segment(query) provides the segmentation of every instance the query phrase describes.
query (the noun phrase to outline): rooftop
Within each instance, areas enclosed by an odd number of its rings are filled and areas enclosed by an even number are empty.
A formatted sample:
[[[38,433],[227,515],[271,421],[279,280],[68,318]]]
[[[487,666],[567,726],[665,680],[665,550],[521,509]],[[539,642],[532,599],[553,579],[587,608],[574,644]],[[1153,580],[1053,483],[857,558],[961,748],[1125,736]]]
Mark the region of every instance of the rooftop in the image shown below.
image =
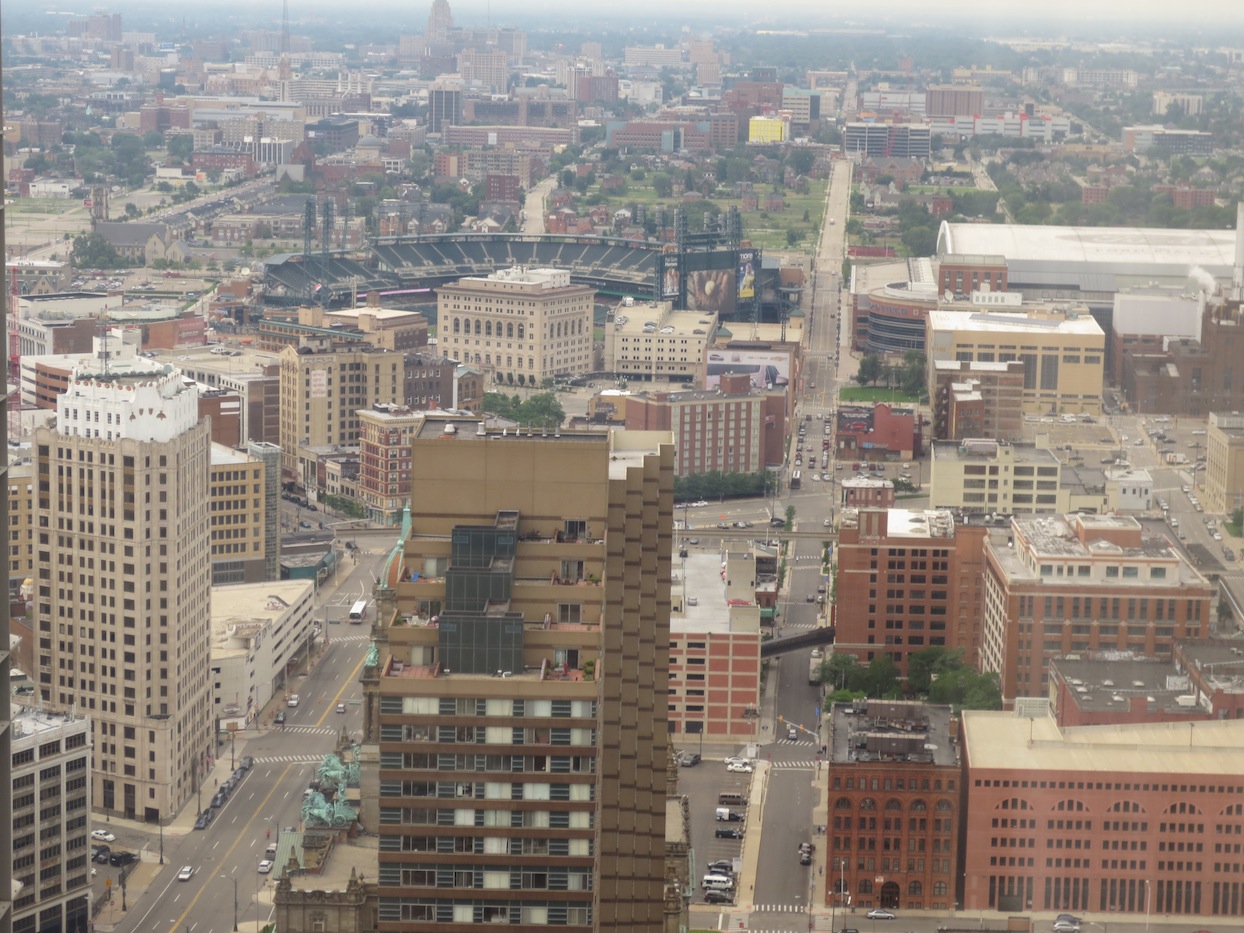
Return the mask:
[[[1103,331],[1091,315],[1050,316],[1033,314],[979,311],[970,312],[937,310],[928,312],[928,325],[931,330],[982,333],[992,333],[1000,331],[1040,331],[1069,335],[1094,336],[1104,340]]]
[[[951,707],[912,701],[858,700],[851,703],[834,703],[831,708],[832,730],[831,760],[837,765],[851,765],[867,763],[907,763],[954,767],[958,762],[958,751],[950,733]]]
[[[1117,652],[1111,652],[1108,657],[1094,658],[1053,657],[1050,662],[1051,679],[1061,678],[1075,697],[1075,703],[1082,711],[1103,712],[1127,712],[1137,700],[1143,700],[1150,710],[1171,713],[1184,712],[1204,716],[1204,708],[1177,699],[1188,695],[1191,687],[1190,678],[1176,669],[1169,660],[1134,656],[1122,656]]]
[[[1132,780],[1143,780],[1144,775],[1196,775],[1199,780],[1218,774],[1235,781],[1244,770],[1244,720],[1136,724],[1114,723],[1107,725],[1060,728],[1048,715],[1027,716],[1014,712],[964,710],[962,714],[962,740],[972,768],[1008,772],[1031,778],[1031,772],[1082,772],[1089,776],[1113,773],[1129,774]]]
[[[939,230],[938,245],[940,255],[953,256],[968,254],[1002,254],[1010,261],[1023,260],[1056,263],[1093,263],[1183,265],[1190,267],[1213,265],[1229,267],[1234,263],[1236,233],[1234,229],[1213,230],[1047,226],[1036,225],[952,223],[944,222]]]

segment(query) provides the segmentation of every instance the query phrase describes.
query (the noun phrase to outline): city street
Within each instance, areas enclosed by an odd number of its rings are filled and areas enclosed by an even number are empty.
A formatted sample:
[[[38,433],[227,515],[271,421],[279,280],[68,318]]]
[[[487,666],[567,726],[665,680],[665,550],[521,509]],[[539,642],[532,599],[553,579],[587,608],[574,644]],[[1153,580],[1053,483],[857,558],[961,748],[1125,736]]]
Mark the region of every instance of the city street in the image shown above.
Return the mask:
[[[369,594],[388,551],[360,540],[361,553],[357,562],[348,557],[338,572],[339,580],[320,590],[327,642],[307,673],[293,678],[288,692],[299,694],[298,707],[287,707],[284,694],[273,699],[255,727],[243,731],[234,743],[223,742],[212,775],[205,778],[199,805],[193,800],[163,831],[163,866],[159,865],[159,835],[154,828],[115,819],[105,825],[119,837],[116,845],[141,851],[142,861],[133,869],[124,913],[115,867],[99,866],[94,891],[97,899],[106,895],[105,880],[113,881],[114,897],[95,919],[96,930],[222,933],[235,929],[235,913],[224,906],[236,904],[237,930],[255,931],[268,920],[272,907],[271,876],[257,872],[267,844],[277,840],[281,827],[300,826],[303,793],[324,756],[335,748],[343,729],[356,739],[362,733],[361,687],[357,684],[370,637],[370,624],[354,626],[345,622],[351,602]],[[192,830],[195,813],[204,807],[221,779],[228,776],[243,754],[254,757],[254,766],[205,830]],[[279,708],[287,714],[285,726],[272,726],[271,717]],[[189,881],[178,881],[177,874],[183,865],[195,870]],[[345,713],[336,713],[337,703],[345,703]]]

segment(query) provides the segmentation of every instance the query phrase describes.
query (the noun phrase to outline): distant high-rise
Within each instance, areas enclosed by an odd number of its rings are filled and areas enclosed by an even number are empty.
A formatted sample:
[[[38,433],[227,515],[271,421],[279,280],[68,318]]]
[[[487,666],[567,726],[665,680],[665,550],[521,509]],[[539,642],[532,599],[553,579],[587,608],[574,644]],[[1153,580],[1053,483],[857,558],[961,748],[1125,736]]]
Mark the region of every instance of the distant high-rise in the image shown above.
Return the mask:
[[[209,424],[198,417],[197,392],[186,387],[179,372],[155,374],[80,368],[58,401],[56,425],[36,431],[33,453],[37,480],[33,515],[37,544],[33,623],[39,639],[33,675],[45,708],[88,715],[93,723],[92,796],[96,810],[151,822],[169,816],[194,796],[211,744],[209,497]]]
[[[434,0],[431,7],[428,20],[427,37],[428,41],[446,41],[450,31],[453,27],[453,19],[448,0]]]

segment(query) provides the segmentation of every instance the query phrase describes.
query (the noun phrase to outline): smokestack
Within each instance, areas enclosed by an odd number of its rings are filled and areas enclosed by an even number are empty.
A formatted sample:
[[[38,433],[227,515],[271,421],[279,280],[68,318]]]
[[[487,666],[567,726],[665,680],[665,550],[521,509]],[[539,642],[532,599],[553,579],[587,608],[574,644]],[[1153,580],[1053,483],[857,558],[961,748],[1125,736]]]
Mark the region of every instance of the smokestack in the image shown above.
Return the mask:
[[[1237,218],[1235,252],[1235,259],[1232,276],[1232,297],[1237,301],[1244,300],[1244,202],[1239,202],[1237,206]]]

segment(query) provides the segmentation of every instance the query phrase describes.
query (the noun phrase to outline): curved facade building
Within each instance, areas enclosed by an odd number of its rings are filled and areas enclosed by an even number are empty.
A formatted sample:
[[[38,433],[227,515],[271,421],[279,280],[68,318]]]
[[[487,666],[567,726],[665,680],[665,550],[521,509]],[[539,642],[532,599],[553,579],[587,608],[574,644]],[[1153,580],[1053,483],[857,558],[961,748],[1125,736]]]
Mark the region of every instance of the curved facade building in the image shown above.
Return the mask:
[[[878,354],[899,353],[912,349],[923,350],[927,313],[938,308],[938,298],[935,283],[904,282],[887,285],[868,292],[867,330],[866,347],[869,352]]]

